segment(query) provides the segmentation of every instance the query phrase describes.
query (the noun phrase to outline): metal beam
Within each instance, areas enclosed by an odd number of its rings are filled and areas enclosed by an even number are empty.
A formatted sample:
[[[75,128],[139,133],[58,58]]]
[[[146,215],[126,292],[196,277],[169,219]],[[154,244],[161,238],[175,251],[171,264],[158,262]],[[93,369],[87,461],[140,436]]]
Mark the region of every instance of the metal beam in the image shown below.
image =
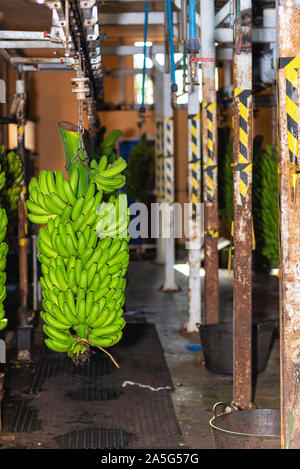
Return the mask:
[[[268,43],[276,41],[276,28],[252,28],[252,42],[259,43]],[[222,43],[233,43],[233,30],[230,28],[217,28],[215,30],[214,37],[215,41]]]
[[[143,12],[128,12],[124,13],[101,13],[99,16],[100,25],[122,25],[126,26],[139,25],[144,25],[145,16]],[[148,23],[150,25],[164,25],[164,12],[149,12]],[[173,24],[180,24],[180,19],[178,12],[173,12]]]
[[[48,33],[43,31],[27,31],[5,30],[1,30],[0,33],[0,38],[1,40],[5,39],[16,40],[22,39],[23,40],[50,40],[48,36]]]
[[[63,49],[64,45],[60,42],[53,42],[46,38],[42,39],[42,38],[35,40],[18,40],[18,35],[10,40],[0,40],[0,49]],[[252,32],[252,41],[256,43],[268,43],[276,41],[276,28],[255,28]],[[144,52],[142,47],[137,52],[134,46],[102,46],[101,48],[102,55],[131,55],[134,49],[135,53]],[[216,28],[214,34],[214,40],[220,43],[232,43],[233,39],[233,32],[231,28]],[[152,45],[152,51],[163,52],[163,46]],[[174,28],[174,33],[177,38],[179,34],[177,28]],[[144,23],[136,23],[133,18],[133,22],[126,25],[142,24]],[[161,21],[151,24],[165,24]],[[180,46],[176,46],[178,51],[182,48]],[[124,24],[121,19],[119,25]],[[20,32],[20,36],[21,38],[24,32]],[[41,35],[45,33],[35,33]],[[161,13],[162,17],[163,19],[163,13]]]
[[[55,48],[64,48],[63,44],[58,42],[59,43],[48,41],[50,40],[36,40],[38,41],[30,40],[26,41],[18,40],[4,40],[0,41],[0,49],[25,49],[30,48],[39,49],[44,48],[48,49]]]
[[[216,27],[224,22],[233,12],[233,1],[231,0],[229,0],[217,13],[215,16],[215,27]]]

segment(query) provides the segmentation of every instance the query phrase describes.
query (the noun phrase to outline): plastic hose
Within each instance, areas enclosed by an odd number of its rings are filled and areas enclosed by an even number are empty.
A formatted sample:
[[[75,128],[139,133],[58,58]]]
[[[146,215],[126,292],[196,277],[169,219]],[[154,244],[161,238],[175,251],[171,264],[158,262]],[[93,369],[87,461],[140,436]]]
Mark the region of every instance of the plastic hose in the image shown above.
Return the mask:
[[[145,88],[146,68],[146,56],[147,44],[146,46],[147,40],[148,18],[148,7],[149,5],[147,1],[145,4],[145,13],[144,32],[144,54],[143,73],[142,92],[142,101],[141,108],[144,109],[144,98]]]
[[[190,39],[195,39],[196,37],[196,21],[195,4],[195,0],[190,0],[189,3],[189,35]]]
[[[172,10],[171,4],[171,0],[167,0],[167,7],[169,31],[170,50],[171,64],[171,75],[172,87],[174,84],[176,88],[175,69],[174,48],[173,31]],[[177,89],[174,88],[175,92]]]

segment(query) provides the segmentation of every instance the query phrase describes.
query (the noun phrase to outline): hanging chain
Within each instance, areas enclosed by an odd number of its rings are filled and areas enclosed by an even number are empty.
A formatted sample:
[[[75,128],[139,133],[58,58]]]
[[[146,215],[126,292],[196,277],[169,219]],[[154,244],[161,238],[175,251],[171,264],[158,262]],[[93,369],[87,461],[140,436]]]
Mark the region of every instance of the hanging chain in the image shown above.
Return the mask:
[[[82,140],[82,136],[84,132],[84,128],[83,115],[83,105],[82,100],[78,100],[78,133]]]
[[[77,153],[73,156],[69,163],[65,166],[65,169],[68,170],[72,163],[77,162],[83,166],[88,168],[89,159],[86,151],[83,139],[84,130],[83,111],[83,102],[82,100],[78,100],[78,126],[77,130],[79,135],[79,145]],[[84,163],[83,161],[80,157],[81,152],[83,154],[84,158]]]

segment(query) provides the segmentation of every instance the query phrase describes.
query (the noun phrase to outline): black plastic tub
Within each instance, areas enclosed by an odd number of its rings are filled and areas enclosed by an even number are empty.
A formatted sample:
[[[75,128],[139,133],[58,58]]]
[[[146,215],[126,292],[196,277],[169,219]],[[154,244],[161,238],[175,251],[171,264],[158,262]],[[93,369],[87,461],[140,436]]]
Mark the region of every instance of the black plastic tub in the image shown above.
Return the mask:
[[[215,373],[233,375],[233,322],[224,323],[221,322],[216,324],[197,325],[200,333],[200,337],[204,358],[206,368]],[[276,321],[269,320],[258,322],[253,324],[252,337],[252,365],[253,373],[256,374],[263,372],[265,370],[270,353],[272,345]]]

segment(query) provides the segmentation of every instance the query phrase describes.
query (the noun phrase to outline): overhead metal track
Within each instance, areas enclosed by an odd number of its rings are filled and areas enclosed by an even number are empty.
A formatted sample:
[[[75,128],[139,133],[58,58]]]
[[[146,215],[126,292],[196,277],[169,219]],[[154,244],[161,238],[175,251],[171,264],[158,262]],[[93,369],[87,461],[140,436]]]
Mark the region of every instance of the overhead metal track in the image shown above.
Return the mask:
[[[69,0],[69,30],[72,41],[72,46],[75,50],[80,55],[83,72],[85,77],[89,78],[90,82],[90,88],[91,98],[99,102],[103,101],[103,69],[101,61],[101,49],[99,37],[98,9],[96,0],[85,1],[73,0]],[[65,12],[66,0],[60,0],[61,8],[56,10],[62,19],[61,11]],[[62,27],[66,27],[66,18],[60,20]],[[57,7],[58,2],[47,2],[52,3]],[[65,41],[69,39],[65,36]]]

